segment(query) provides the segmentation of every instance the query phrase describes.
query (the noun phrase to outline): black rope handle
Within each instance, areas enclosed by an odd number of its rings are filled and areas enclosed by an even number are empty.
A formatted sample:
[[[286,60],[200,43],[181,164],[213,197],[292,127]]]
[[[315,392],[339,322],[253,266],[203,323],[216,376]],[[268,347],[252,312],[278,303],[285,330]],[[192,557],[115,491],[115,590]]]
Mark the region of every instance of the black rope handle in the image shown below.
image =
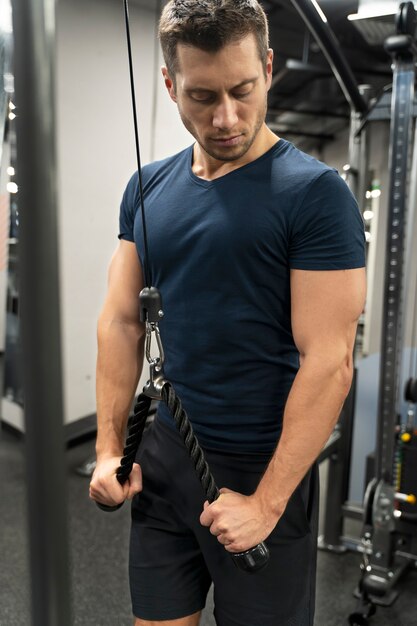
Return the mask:
[[[190,421],[173,387],[169,382],[165,382],[162,388],[162,399],[167,406],[173,418],[184,443],[207,499],[210,503],[214,501],[219,497],[220,493],[198,441],[195,435]]]
[[[135,404],[133,416],[129,419],[128,426],[128,434],[123,452],[123,456],[121,460],[120,465],[116,472],[116,478],[122,486],[127,480],[132,470],[138,448],[140,444],[148,415],[151,402],[151,398],[142,393],[138,396],[137,403]],[[114,506],[102,504],[96,501],[97,506],[102,510],[106,512],[112,512],[118,510],[124,503],[124,501]]]
[[[207,499],[210,503],[216,500],[220,495],[219,491],[189,419],[173,387],[169,382],[165,382],[161,391],[161,395],[173,418],[181,436]],[[133,466],[137,450],[139,446],[146,421],[151,399],[142,393],[138,398],[133,417],[129,427],[128,437],[121,462],[116,474],[117,479],[122,484],[127,480]],[[266,565],[269,559],[269,551],[267,545],[263,542],[249,550],[241,553],[229,553],[238,568],[251,573],[258,571]],[[107,512],[112,512],[119,509],[124,502],[114,506],[110,506],[97,503],[98,507]]]
[[[162,388],[162,398],[169,410],[183,439],[186,448],[192,462],[205,494],[209,502],[215,501],[220,495],[220,493],[201,448],[195,435],[190,421],[173,387],[169,382],[165,382]],[[269,558],[269,551],[265,543],[261,543],[244,552],[230,554],[235,564],[238,568],[250,573],[255,573],[267,565]]]

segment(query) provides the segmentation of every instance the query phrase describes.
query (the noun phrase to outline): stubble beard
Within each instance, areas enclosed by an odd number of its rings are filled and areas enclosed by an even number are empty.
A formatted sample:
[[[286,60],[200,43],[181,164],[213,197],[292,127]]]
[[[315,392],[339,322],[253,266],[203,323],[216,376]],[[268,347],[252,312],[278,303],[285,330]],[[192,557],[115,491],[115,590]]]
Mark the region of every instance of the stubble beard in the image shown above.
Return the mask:
[[[219,161],[228,162],[232,162],[240,159],[247,153],[253,144],[265,120],[267,109],[267,102],[265,98],[265,103],[263,107],[259,112],[253,131],[243,144],[234,148],[230,148],[228,154],[227,149],[217,151],[209,143],[200,137],[193,124],[188,118],[184,116],[183,112],[179,108],[179,113],[182,121],[185,127],[194,138],[202,149],[211,157]]]

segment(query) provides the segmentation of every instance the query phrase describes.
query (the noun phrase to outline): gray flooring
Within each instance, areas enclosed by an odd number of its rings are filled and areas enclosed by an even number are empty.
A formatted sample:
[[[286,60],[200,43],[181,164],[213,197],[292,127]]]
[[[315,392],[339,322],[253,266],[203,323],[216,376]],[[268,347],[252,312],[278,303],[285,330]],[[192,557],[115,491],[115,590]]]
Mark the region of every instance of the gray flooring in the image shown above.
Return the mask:
[[[73,619],[74,626],[128,626],[132,624],[129,602],[126,555],[128,542],[129,508],[125,506],[115,514],[104,514],[88,500],[88,480],[77,475],[74,470],[93,451],[93,443],[89,441],[68,450],[66,454],[69,484],[69,515]],[[0,626],[21,626],[30,624],[30,581],[28,571],[26,501],[23,443],[8,432],[1,431],[0,439]],[[359,566],[359,555],[348,553],[341,556],[320,552],[318,562],[317,608],[315,626],[339,626],[347,624],[347,617],[355,605],[352,592],[358,580]],[[401,585],[402,593],[395,605],[387,609],[379,609],[370,623],[375,626],[417,626],[417,572],[411,572]],[[214,626],[212,600],[209,596],[201,626]]]

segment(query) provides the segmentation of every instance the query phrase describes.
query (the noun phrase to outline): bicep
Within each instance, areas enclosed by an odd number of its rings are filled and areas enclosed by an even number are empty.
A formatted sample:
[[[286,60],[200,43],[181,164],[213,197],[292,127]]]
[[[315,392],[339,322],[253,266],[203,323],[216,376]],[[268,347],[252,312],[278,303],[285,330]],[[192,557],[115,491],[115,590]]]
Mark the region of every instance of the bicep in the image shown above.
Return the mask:
[[[105,302],[102,310],[101,317],[117,319],[124,322],[131,323],[137,323],[139,320],[139,294],[143,286],[143,279],[142,270],[135,244],[129,241],[121,240],[111,259],[108,274],[108,287]]]
[[[322,271],[291,270],[291,318],[293,335],[297,347],[302,357],[313,351],[317,354],[326,355],[332,352],[344,352],[346,347],[350,352],[353,348],[358,319],[364,308],[366,291],[366,277],[364,268],[346,270]]]

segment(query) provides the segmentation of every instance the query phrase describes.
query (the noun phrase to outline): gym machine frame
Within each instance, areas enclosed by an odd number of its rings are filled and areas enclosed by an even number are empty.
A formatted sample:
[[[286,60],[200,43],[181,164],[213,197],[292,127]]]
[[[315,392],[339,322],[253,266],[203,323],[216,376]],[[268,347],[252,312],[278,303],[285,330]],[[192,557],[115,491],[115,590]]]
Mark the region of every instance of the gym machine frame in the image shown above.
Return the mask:
[[[55,50],[55,0],[13,0],[14,65],[17,112],[17,169],[21,210],[19,257],[21,303],[20,318],[23,352],[22,367],[25,402],[24,412],[25,420],[26,476],[27,481],[32,599],[31,621],[36,626],[71,626],[69,558],[67,532],[65,448],[64,443],[62,385],[57,211],[54,80]]]
[[[361,578],[357,592],[359,602],[355,612],[350,617],[350,624],[366,624],[375,611],[375,605],[390,606],[400,593],[394,587],[406,570],[417,563],[416,524],[417,516],[401,511],[400,502],[412,502],[414,496],[398,493],[399,484],[397,470],[402,447],[411,436],[412,422],[403,425],[400,414],[403,391],[401,376],[407,290],[411,290],[410,271],[415,214],[415,197],[410,198],[409,189],[412,146],[415,69],[417,47],[415,39],[416,15],[413,2],[400,4],[397,19],[397,34],[387,39],[385,47],[393,59],[393,82],[389,160],[390,170],[386,260],[380,370],[377,436],[374,479],[368,484],[364,502],[362,550],[364,555]],[[417,184],[417,138],[416,134],[411,185],[414,191]],[[407,386],[406,399],[410,402],[417,402],[413,394],[414,380],[409,380]],[[406,224],[410,234],[406,239]]]

